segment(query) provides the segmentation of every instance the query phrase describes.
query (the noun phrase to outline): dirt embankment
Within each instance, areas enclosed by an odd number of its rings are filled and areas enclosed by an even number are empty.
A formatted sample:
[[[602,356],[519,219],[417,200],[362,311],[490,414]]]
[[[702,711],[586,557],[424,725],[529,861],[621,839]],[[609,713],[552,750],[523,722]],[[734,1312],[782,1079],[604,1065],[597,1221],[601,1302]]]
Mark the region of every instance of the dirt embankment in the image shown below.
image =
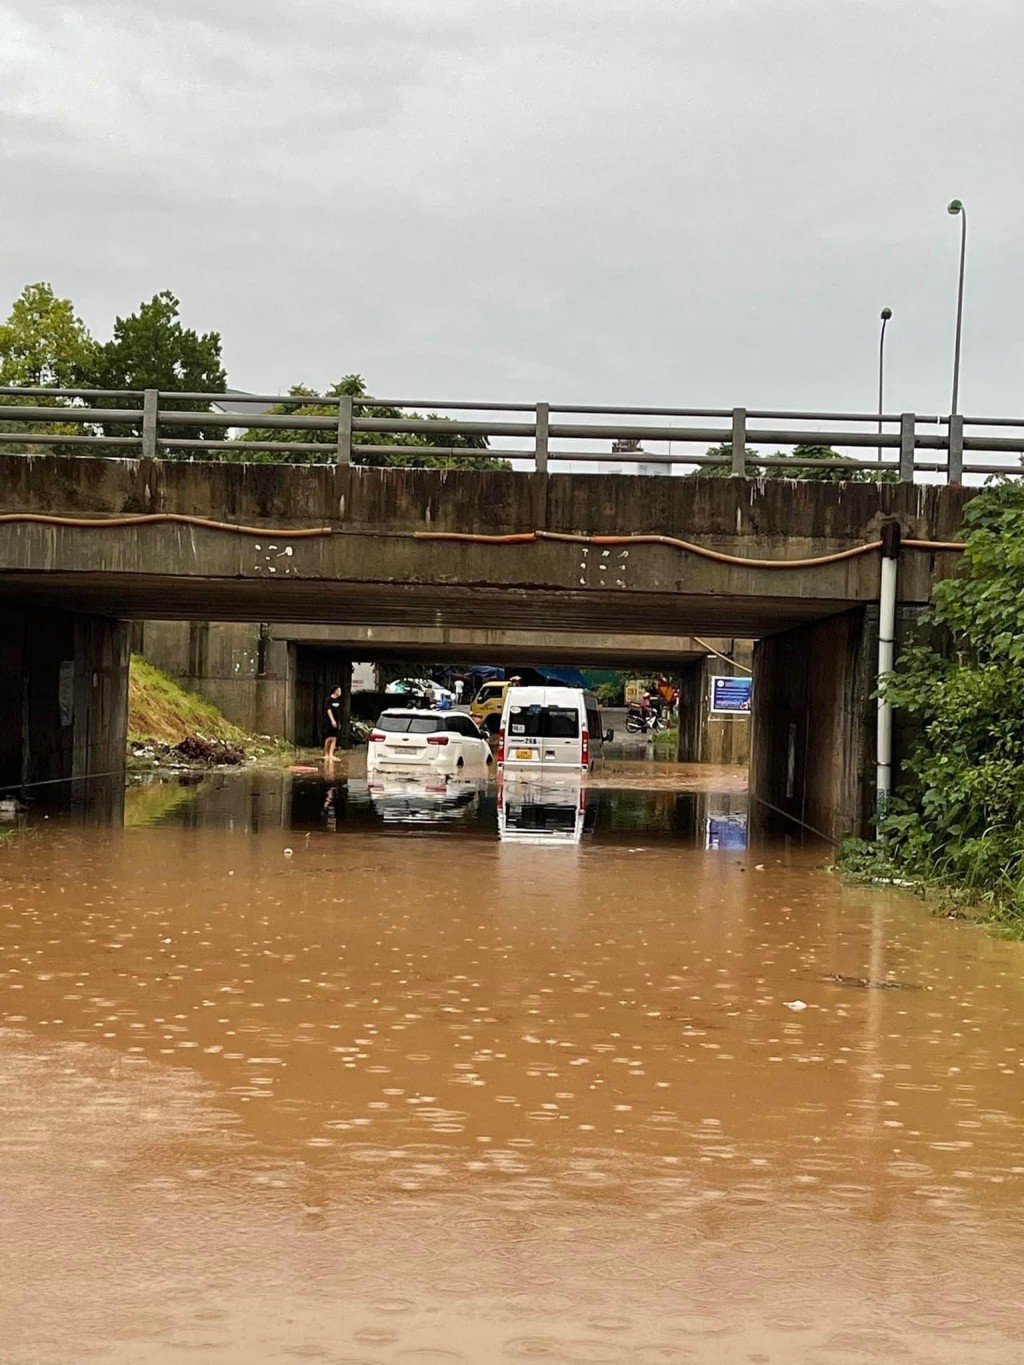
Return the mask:
[[[271,737],[249,735],[226,719],[213,704],[185,689],[142,657],[132,656],[130,669],[128,735],[130,760],[141,767],[235,765],[281,753],[283,745]]]
[[[198,735],[211,740],[223,740],[241,744],[247,739],[245,733],[227,720],[217,708],[197,695],[187,691],[141,656],[134,655],[131,660],[129,680],[129,706],[128,733],[129,741],[135,744],[157,743],[174,746],[189,737]]]

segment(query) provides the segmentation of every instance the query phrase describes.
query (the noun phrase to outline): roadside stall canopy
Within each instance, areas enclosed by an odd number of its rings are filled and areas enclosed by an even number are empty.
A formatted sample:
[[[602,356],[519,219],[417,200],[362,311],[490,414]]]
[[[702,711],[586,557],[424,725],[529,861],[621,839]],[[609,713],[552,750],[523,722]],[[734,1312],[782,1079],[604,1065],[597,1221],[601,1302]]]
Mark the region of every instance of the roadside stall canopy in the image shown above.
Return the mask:
[[[502,681],[511,676],[520,676],[525,684],[548,684],[586,689],[588,685],[582,673],[577,668],[540,665],[515,669],[505,669],[489,665],[478,664],[469,666],[466,672],[478,678],[481,682]]]
[[[567,667],[537,666],[534,670],[523,669],[524,678],[531,671],[536,673],[543,682],[555,685],[586,689],[587,685],[582,673],[576,668]]]

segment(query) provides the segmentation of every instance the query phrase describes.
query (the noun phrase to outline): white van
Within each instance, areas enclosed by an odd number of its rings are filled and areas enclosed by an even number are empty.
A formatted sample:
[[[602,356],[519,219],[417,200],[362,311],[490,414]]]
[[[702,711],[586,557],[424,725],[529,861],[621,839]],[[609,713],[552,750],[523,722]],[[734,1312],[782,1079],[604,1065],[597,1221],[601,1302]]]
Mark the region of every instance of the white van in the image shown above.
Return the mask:
[[[499,731],[497,761],[503,771],[548,771],[556,769],[591,773],[597,761],[602,757],[604,740],[600,708],[594,695],[581,689],[555,686],[513,686],[506,692]]]

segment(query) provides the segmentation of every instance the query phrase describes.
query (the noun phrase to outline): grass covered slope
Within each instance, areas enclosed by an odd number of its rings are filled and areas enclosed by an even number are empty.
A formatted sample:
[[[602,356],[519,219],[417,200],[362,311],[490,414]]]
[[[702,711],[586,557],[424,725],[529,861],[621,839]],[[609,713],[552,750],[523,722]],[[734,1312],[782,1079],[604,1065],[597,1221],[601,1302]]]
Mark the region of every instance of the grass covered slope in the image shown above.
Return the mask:
[[[196,695],[185,690],[141,656],[133,655],[130,663],[128,735],[131,742],[156,742],[175,745],[190,735],[238,742],[246,738],[242,730],[230,723],[215,706]]]

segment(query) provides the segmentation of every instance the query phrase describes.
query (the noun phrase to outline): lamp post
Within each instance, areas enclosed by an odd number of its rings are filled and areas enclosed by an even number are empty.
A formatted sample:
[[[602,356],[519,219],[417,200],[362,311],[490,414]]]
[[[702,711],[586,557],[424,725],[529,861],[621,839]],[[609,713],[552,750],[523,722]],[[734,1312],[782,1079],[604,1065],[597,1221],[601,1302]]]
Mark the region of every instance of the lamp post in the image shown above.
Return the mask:
[[[955,340],[951,415],[956,415],[958,410],[959,377],[965,266],[967,222],[966,211],[962,202],[956,198],[949,203],[947,211],[951,216],[961,216],[961,242]]]
[[[881,324],[879,344],[878,383],[878,434],[881,439],[883,425],[882,420],[884,409],[883,401],[884,397],[884,347],[887,322],[892,318],[892,310],[886,306],[880,313]],[[877,455],[879,465],[882,463],[882,448],[880,440]]]

